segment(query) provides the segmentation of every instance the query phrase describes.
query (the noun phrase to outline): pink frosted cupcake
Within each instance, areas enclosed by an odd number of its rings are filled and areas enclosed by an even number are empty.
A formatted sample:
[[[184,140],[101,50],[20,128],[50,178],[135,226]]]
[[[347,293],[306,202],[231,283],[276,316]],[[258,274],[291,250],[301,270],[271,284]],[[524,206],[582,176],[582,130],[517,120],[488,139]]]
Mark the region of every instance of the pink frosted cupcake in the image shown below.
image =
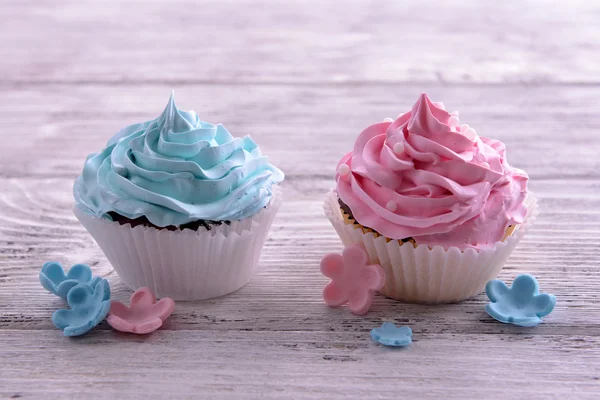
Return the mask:
[[[535,218],[537,211],[536,199],[527,189],[527,173],[508,165],[503,142],[476,135],[475,129],[459,124],[458,112],[448,113],[441,103],[434,103],[423,93],[411,110],[394,121],[386,121],[369,126],[359,135],[351,152],[345,155],[339,163],[336,178],[336,190],[329,193],[324,206],[326,214],[346,246],[360,243],[365,246],[372,262],[380,264],[386,272],[386,283],[381,292],[385,295],[403,301],[437,303],[459,301],[473,296],[482,291],[487,281],[496,277],[513,250]]]

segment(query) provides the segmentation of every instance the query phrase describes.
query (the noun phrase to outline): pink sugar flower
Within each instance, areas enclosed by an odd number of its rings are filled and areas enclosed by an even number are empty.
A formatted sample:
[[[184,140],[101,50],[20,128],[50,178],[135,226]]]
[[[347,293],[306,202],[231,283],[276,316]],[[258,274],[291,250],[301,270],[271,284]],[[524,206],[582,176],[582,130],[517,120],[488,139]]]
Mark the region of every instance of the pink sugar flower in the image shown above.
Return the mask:
[[[323,291],[323,297],[327,306],[338,306],[348,303],[351,311],[357,315],[363,315],[369,310],[375,292],[381,289],[385,282],[385,273],[381,266],[376,264],[369,264],[368,256],[365,249],[358,245],[354,245],[344,249],[342,255],[335,253],[328,254],[323,257],[320,264],[321,271],[325,276],[330,278],[331,282],[326,285]]]
[[[163,298],[157,302],[154,294],[146,287],[142,287],[132,294],[129,307],[118,301],[112,299],[110,310],[107,321],[110,326],[119,331],[140,334],[145,334],[150,333],[162,326],[163,322],[170,316],[174,309],[174,301],[170,298]]]

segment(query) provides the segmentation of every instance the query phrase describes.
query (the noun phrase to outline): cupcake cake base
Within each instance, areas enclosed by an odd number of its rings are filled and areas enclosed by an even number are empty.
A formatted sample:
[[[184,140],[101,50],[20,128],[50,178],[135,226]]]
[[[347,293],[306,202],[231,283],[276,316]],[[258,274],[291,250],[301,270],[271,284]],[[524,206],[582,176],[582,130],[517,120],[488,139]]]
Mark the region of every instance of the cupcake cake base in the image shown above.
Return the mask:
[[[170,297],[176,300],[200,300],[221,296],[239,289],[249,281],[258,263],[263,245],[282,198],[280,189],[274,187],[271,203],[254,216],[227,224],[211,225],[209,229],[200,226],[197,230],[187,229],[172,230],[161,229],[140,225],[135,226],[92,216],[75,207],[74,214],[94,238],[123,282],[133,291],[141,287],[148,287],[159,297]]]
[[[462,251],[455,247],[445,248],[438,246],[415,245],[396,240],[390,240],[372,231],[363,231],[359,225],[347,223],[339,206],[337,193],[332,190],[327,195],[324,205],[324,211],[345,246],[362,244],[367,251],[371,262],[380,264],[386,273],[386,283],[380,292],[386,296],[400,301],[412,303],[450,303],[462,301],[481,293],[489,280],[496,278],[511,253],[534,221],[538,213],[537,201],[533,193],[529,193],[526,202],[528,213],[523,224],[517,227],[505,240],[495,243],[493,247],[476,250],[470,247]]]

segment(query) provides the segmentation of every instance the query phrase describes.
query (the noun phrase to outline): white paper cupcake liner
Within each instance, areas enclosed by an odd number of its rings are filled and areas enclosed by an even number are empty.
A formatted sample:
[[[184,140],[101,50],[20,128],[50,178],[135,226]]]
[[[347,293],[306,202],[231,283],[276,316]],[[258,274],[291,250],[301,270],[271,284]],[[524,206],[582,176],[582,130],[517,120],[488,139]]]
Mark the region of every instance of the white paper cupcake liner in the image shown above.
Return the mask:
[[[133,290],[146,286],[152,290],[158,298],[170,297],[176,300],[198,300],[212,298],[224,295],[239,289],[249,281],[257,265],[270,227],[282,201],[281,190],[274,186],[273,197],[268,206],[252,217],[233,222],[229,225],[211,226],[210,231],[202,227],[196,231],[188,229],[173,231],[142,226],[133,227],[90,215],[75,207],[74,214],[97,242],[123,282]]]
[[[404,302],[419,303],[449,303],[461,301],[474,296],[482,292],[487,282],[496,278],[513,250],[533,223],[538,215],[538,208],[535,196],[530,192],[526,200],[528,211],[525,221],[506,239],[497,243],[491,248],[477,250],[469,248],[462,251],[455,247],[446,250],[440,246],[419,245],[415,248],[411,243],[402,244],[395,240],[388,241],[385,237],[376,235],[372,232],[364,233],[358,226],[345,223],[338,201],[337,193],[332,190],[327,194],[324,206],[325,213],[345,246],[362,244],[368,252],[370,261],[381,265],[386,272],[386,283],[380,292],[384,295]]]

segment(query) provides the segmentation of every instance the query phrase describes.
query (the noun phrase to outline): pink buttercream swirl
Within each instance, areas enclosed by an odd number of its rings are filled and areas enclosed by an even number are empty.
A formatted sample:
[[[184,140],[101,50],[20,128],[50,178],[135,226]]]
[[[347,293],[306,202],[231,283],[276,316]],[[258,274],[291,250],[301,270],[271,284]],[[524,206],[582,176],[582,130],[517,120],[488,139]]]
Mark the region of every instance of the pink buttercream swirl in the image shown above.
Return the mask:
[[[340,199],[348,205],[357,221],[391,239],[414,238],[417,244],[440,245],[446,248],[453,246],[461,249],[490,247],[502,239],[509,225],[523,223],[527,210],[524,201],[527,195],[527,173],[508,165],[505,155],[505,147],[502,142],[477,135],[468,125],[458,125],[458,114],[446,112],[441,103],[434,103],[423,93],[411,110],[392,122],[383,122],[369,126],[359,136],[352,151],[344,156],[338,165],[337,190]]]

